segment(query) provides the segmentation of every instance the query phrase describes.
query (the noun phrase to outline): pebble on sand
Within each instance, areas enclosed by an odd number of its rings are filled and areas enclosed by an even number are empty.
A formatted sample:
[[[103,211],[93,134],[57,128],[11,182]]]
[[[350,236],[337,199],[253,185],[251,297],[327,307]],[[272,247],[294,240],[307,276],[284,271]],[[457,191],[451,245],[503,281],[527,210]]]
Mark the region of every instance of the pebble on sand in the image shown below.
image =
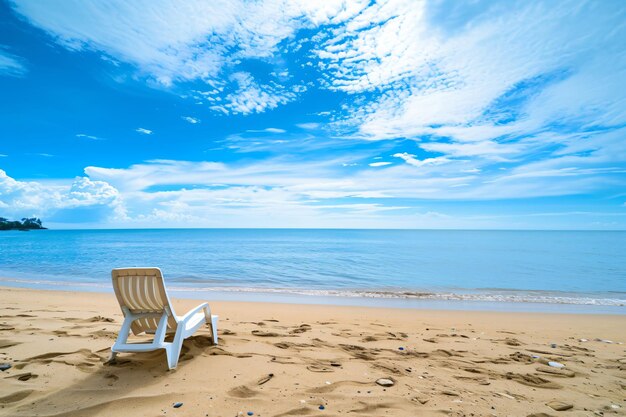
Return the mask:
[[[251,411],[248,411],[247,414],[248,416],[252,416],[255,414]]]
[[[386,378],[378,378],[380,379],[376,380],[376,384],[377,384],[384,387],[390,387],[394,385],[394,381],[392,379]]]
[[[173,404],[173,408],[179,408],[184,404],[181,402],[177,402]]]
[[[546,404],[546,405],[550,407],[556,411],[564,411],[569,410],[573,408],[572,404],[559,401],[552,401]]]
[[[325,406],[324,405],[320,405],[318,408],[321,410],[324,410],[325,408]]]
[[[4,363],[0,364],[0,371],[4,371],[9,369],[13,366],[12,365],[7,363]]]
[[[549,361],[548,364],[551,367],[557,368],[561,368],[565,367],[565,365],[561,363],[553,361]]]

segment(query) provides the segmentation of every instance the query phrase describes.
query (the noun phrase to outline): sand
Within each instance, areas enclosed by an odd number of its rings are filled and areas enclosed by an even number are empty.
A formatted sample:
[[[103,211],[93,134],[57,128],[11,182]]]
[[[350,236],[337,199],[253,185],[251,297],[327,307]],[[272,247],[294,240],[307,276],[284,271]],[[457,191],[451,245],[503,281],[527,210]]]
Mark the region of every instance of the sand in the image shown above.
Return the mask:
[[[105,364],[121,322],[121,314],[112,294],[46,291],[0,288],[0,362],[13,366],[0,374],[0,416],[247,416],[250,411],[256,416],[443,416],[560,416],[626,415],[626,345],[594,340],[603,339],[619,342],[626,340],[626,316],[573,315],[413,310],[257,303],[211,302],[214,313],[220,314],[220,346],[212,346],[208,327],[185,341],[178,369],[168,372],[164,353],[120,354],[116,364]],[[198,303],[192,300],[174,300],[179,314]],[[393,381],[393,386],[383,387],[375,382],[382,377]],[[561,369],[547,366],[549,360],[565,364]]]

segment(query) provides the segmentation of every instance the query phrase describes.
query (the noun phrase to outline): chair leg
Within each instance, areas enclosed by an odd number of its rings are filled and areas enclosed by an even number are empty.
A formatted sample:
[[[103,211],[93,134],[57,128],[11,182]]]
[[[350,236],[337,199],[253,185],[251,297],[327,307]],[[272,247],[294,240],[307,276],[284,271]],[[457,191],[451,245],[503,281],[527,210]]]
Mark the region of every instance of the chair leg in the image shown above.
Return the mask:
[[[216,345],[218,344],[218,334],[217,327],[218,317],[216,316],[211,316],[211,324],[212,336],[213,344]]]
[[[175,353],[172,344],[169,344],[164,347],[168,366],[168,371],[177,367],[178,357]]]
[[[184,340],[182,327],[185,325],[181,323],[178,328],[173,340],[172,343],[166,346],[166,351],[168,363],[168,367],[170,370],[176,368],[178,363],[182,347]]]
[[[106,363],[113,363],[115,360],[118,353],[119,352],[111,351],[110,357]]]

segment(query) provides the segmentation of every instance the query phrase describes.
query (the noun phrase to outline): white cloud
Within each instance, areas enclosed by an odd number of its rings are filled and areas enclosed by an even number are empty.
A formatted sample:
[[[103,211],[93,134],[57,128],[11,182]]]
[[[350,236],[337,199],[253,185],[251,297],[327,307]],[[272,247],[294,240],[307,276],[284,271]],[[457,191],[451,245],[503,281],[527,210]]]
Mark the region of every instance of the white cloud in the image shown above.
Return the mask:
[[[285,133],[286,131],[286,130],[278,128],[266,128],[265,131],[271,133]]]
[[[229,78],[237,86],[234,92],[227,95],[223,100],[222,108],[229,114],[242,114],[261,113],[268,109],[274,109],[279,105],[288,103],[296,98],[296,93],[291,90],[287,90],[277,83],[271,83],[262,85],[256,82],[250,73],[244,72],[235,72]]]
[[[0,45],[0,76],[11,76],[18,77],[23,75],[27,72],[27,68],[24,64],[22,59],[5,51],[2,45]]]
[[[325,24],[337,24],[355,15],[366,5],[365,1],[332,0],[323,2],[271,0],[259,2],[248,2],[240,0],[222,0],[210,1],[192,0],[181,3],[164,0],[147,0],[132,2],[117,0],[106,4],[71,0],[58,4],[28,0],[18,0],[13,3],[14,9],[36,26],[48,32],[61,44],[72,50],[94,50],[102,52],[110,58],[135,65],[141,73],[160,86],[168,87],[176,83],[198,81],[224,89],[222,74],[246,59],[268,60],[278,53],[281,42],[292,38],[298,29],[318,27]],[[273,108],[292,99],[303,90],[303,86],[295,86],[286,93],[273,84],[262,84],[250,81],[238,86],[229,95],[225,105],[208,103],[215,111],[247,114]],[[274,76],[275,82],[280,82],[283,72]],[[247,99],[253,99],[253,104],[245,105]],[[269,99],[271,103],[264,105],[263,99]]]
[[[154,160],[123,168],[85,167],[85,177],[54,182],[16,181],[0,171],[0,202],[4,212],[20,215],[34,215],[59,221],[62,212],[70,214],[66,223],[75,222],[75,212],[94,211],[102,218],[100,226],[121,227],[163,226],[250,227],[418,227],[480,225],[477,219],[462,224],[456,216],[443,222],[425,223],[425,211],[414,207],[430,201],[453,200],[492,200],[558,196],[623,188],[626,184],[626,167],[604,167],[603,156],[594,156],[593,162],[585,157],[564,156],[558,161],[539,161],[516,166],[506,170],[490,169],[483,171],[473,161],[461,160],[444,161],[439,157],[420,160],[408,152],[393,155],[408,162],[379,169],[345,163],[346,155],[333,159],[291,158],[279,157],[248,163],[197,162],[168,160]],[[402,199],[403,204],[396,204],[397,199]]]
[[[255,129],[250,129],[245,132],[254,133],[275,133],[279,134],[282,133],[286,133],[286,130],[280,128],[268,127],[270,128],[260,129],[261,130]]]
[[[329,89],[351,93],[354,105],[346,104],[335,125],[343,130],[356,129],[355,138],[374,140],[404,138],[415,139],[422,150],[438,154],[436,158],[471,160],[483,172],[490,164],[506,162],[520,164],[532,159],[551,160],[567,153],[602,153],[605,161],[617,161],[625,146],[604,137],[626,123],[626,107],[623,84],[626,74],[626,27],[622,24],[626,9],[620,2],[567,1],[557,2],[511,2],[507,5],[485,2],[474,4],[453,1],[423,2],[391,0],[383,3],[373,3],[356,17],[333,29],[333,35],[315,49]]]
[[[4,154],[0,154],[0,157],[8,157],[8,155]]]
[[[197,118],[189,116],[184,116],[181,118],[191,124],[196,124],[200,123],[200,120]]]
[[[31,181],[19,181],[7,175],[5,171],[0,170],[0,203],[8,215],[19,217],[30,216],[49,218],[62,211],[80,208],[86,208],[105,207],[109,209],[105,212],[106,217],[116,218],[123,215],[124,211],[118,191],[105,182],[92,180],[85,177],[78,177],[72,180],[50,183]]]
[[[304,123],[296,124],[296,126],[302,129],[309,130],[317,129],[321,127],[320,123],[315,123],[312,122],[308,123]]]
[[[440,223],[422,224],[423,213],[406,215],[407,205],[394,204],[394,199],[435,200],[491,200],[559,196],[624,185],[624,175],[616,178],[617,184],[606,184],[607,171],[573,166],[578,160],[563,161],[561,167],[530,167],[526,170],[494,171],[478,174],[470,161],[453,160],[447,163],[427,165],[438,169],[421,170],[408,165],[398,165],[379,170],[372,170],[367,167],[353,168],[347,173],[340,160],[323,160],[289,161],[277,158],[243,165],[212,162],[158,161],[134,165],[126,169],[89,167],[84,171],[93,180],[106,182],[120,191],[130,224],[139,219],[146,224],[154,224],[162,214],[178,225],[188,222],[193,225],[234,225],[238,227],[263,226],[299,227],[306,225],[345,227],[351,226],[384,227],[396,227],[400,218],[406,221],[404,227],[432,226]],[[366,218],[362,218],[363,210],[358,209],[359,204],[380,204],[371,208]],[[446,220],[446,224],[462,225],[454,218]],[[366,200],[380,198],[386,199],[385,204]],[[262,220],[264,215],[279,221]],[[538,176],[530,177],[528,172],[538,172]],[[480,222],[474,219],[471,224],[477,226]],[[338,204],[334,199],[343,199]]]
[[[79,138],[83,138],[93,140],[99,140],[101,139],[95,136],[81,133],[78,134],[76,134],[76,137]]]
[[[147,135],[151,135],[153,132],[153,131],[148,129],[142,128],[138,128],[134,130],[136,131],[136,132]]]
[[[419,145],[425,151],[441,153],[455,157],[462,157],[467,156],[493,158],[502,160],[504,155],[512,155],[518,152],[520,146],[515,144],[504,145],[493,141],[480,141],[482,142],[464,143],[452,143],[432,142]]]
[[[625,140],[626,106],[623,81],[626,77],[625,8],[620,2],[569,1],[479,2],[391,0],[383,2],[298,1],[218,2],[113,1],[108,3],[69,1],[60,4],[23,0],[14,2],[17,11],[69,49],[97,51],[108,59],[135,65],[140,79],[147,79],[153,86],[179,92],[193,85],[193,91],[181,94],[224,115],[260,113],[298,100],[304,90],[320,86],[301,80],[297,71],[273,68],[264,77],[242,70],[249,59],[257,60],[270,67],[298,48],[311,47],[304,75],[323,74],[322,88],[348,95],[342,106],[314,114],[335,120],[333,136],[390,141],[366,155],[354,155],[347,145],[300,131],[308,137],[295,139],[282,129],[273,126],[256,132],[262,135],[232,135],[224,140],[224,147],[237,152],[282,150],[282,156],[251,163],[149,161],[121,169],[88,166],[86,173],[93,181],[104,181],[119,190],[133,218],[154,219],[164,215],[176,222],[203,218],[215,205],[224,217],[235,218],[238,204],[263,213],[282,207],[295,208],[310,216],[318,212],[312,199],[349,198],[485,199],[561,196],[624,187]],[[375,155],[392,155],[406,163],[376,162],[360,166],[351,161],[368,161]],[[320,160],[319,155],[303,155],[331,147],[334,159]],[[322,127],[316,123],[300,123],[296,127],[310,131]],[[294,37],[302,28],[315,30],[314,36]],[[418,149],[406,153],[405,138],[413,141]],[[137,133],[152,134],[147,128],[137,128]],[[173,188],[177,191],[158,191],[152,188]],[[268,134],[281,134],[277,142]]]
[[[415,158],[415,155],[406,152],[401,153],[397,153],[392,156],[402,159],[407,163],[414,166],[419,167],[427,166],[432,165],[440,165],[445,164],[451,162],[451,160],[447,158],[443,157],[428,158],[421,160]]]
[[[593,2],[551,2],[515,3],[509,8],[482,7],[492,19],[476,19],[472,16],[453,33],[447,33],[429,12],[429,8],[457,9],[463,12],[463,7],[452,1],[443,1],[432,6],[428,3],[397,0],[373,5],[351,21],[335,30],[335,36],[316,52],[326,63],[331,88],[355,93],[383,87],[385,93],[363,113],[355,113],[362,119],[361,132],[380,138],[397,136],[399,130],[406,136],[437,133],[440,127],[474,128],[480,125],[485,110],[497,99],[524,82],[559,71],[585,74],[590,68],[600,79],[587,78],[588,84],[577,80],[574,87],[589,88],[590,94],[583,97],[577,93],[578,100],[559,100],[558,106],[568,105],[583,111],[591,101],[601,97],[605,104],[606,94],[616,96],[609,86],[617,87],[624,73],[626,51],[620,46],[626,30],[619,23],[624,14],[624,8],[616,3],[604,3],[601,7]],[[494,127],[489,120],[483,120],[484,127]],[[578,88],[565,88],[568,95]],[[564,73],[562,82],[567,82],[568,76]]]

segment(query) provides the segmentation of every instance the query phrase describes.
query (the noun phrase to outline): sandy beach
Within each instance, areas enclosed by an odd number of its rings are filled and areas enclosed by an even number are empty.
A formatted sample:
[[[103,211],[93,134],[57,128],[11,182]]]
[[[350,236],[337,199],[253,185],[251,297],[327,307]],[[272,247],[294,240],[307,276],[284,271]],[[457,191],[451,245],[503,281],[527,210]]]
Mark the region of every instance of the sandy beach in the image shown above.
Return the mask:
[[[122,319],[114,294],[47,291],[0,288],[0,362],[12,365],[0,374],[0,416],[248,416],[292,416],[299,415],[328,416],[348,415],[395,416],[435,415],[470,416],[626,415],[626,363],[625,316],[439,311],[257,303],[211,302],[215,314],[220,314],[220,346],[211,346],[209,329],[205,327],[185,342],[179,368],[168,372],[163,352],[120,355],[116,364],[105,364]],[[193,300],[173,300],[179,312],[198,304]],[[394,386],[384,387],[376,383],[381,378],[390,379]],[[562,368],[548,367],[548,361],[566,365]]]

